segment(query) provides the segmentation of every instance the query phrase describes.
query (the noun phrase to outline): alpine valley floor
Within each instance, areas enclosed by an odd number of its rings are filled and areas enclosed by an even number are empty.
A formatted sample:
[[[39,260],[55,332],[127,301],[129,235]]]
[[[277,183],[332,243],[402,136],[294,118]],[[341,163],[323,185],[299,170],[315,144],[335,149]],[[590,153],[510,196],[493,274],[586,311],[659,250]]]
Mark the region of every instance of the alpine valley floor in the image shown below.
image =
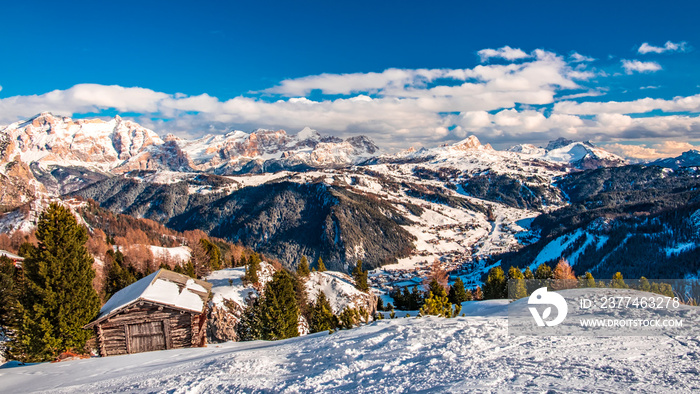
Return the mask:
[[[700,337],[516,337],[507,335],[506,300],[466,303],[464,311],[470,316],[451,319],[435,318],[403,318],[381,320],[360,328],[330,334],[322,333],[276,342],[231,342],[193,349],[183,349],[10,368],[0,368],[0,392],[14,393],[31,392],[71,393],[78,392],[153,392],[176,393],[235,392],[376,392],[389,393],[412,392],[630,392],[691,392],[700,390]]]

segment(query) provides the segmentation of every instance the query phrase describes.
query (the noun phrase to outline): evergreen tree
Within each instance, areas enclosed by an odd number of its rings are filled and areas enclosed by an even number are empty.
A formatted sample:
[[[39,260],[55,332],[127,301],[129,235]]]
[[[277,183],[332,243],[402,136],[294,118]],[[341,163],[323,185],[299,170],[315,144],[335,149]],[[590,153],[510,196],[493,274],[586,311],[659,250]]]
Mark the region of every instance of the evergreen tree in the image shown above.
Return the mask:
[[[368,279],[368,271],[363,271],[362,266],[362,261],[358,260],[355,268],[352,273],[355,283],[356,288],[364,292],[369,292],[369,287],[367,279]]]
[[[256,297],[248,301],[248,305],[247,305],[242,314],[241,319],[237,327],[237,333],[239,341],[249,341],[262,339],[262,326],[261,313],[262,311],[260,299]]]
[[[284,339],[299,336],[298,327],[299,311],[297,303],[293,280],[292,276],[284,270],[276,272],[273,276],[272,280],[266,284],[264,294],[260,303],[261,312],[260,316],[261,330],[261,338],[267,340],[273,340]]]
[[[613,276],[610,286],[612,288],[620,288],[622,289],[627,288],[629,287],[625,284],[623,276],[620,272],[616,272]]]
[[[115,253],[110,249],[107,253],[107,261],[108,269],[103,290],[105,300],[107,300],[118,291],[133,283],[138,279],[125,267],[124,256],[118,249]]]
[[[317,267],[317,271],[320,272],[324,272],[327,270],[321,257],[319,257]]]
[[[535,289],[542,287],[549,287],[553,274],[552,269],[545,263],[541,263],[534,272],[534,276],[536,280],[534,284]]]
[[[189,260],[185,265],[182,270],[184,274],[192,278],[197,278],[195,266],[192,260]]]
[[[523,298],[527,296],[527,292],[525,284],[524,277],[523,273],[517,268],[511,266],[508,273],[508,298],[518,299]]]
[[[449,318],[459,313],[459,309],[461,309],[461,304],[457,311],[453,313],[452,304],[449,302],[447,294],[442,286],[436,279],[432,280],[430,288],[433,289],[429,291],[424,303],[420,310],[420,315],[425,316],[429,315],[446,317]]]
[[[545,263],[541,263],[537,268],[534,274],[534,278],[540,280],[548,280],[552,279],[553,275],[551,268]]]
[[[533,292],[539,287],[537,281],[534,280],[534,275],[530,268],[531,267],[526,267],[526,268],[523,274],[523,277],[525,281],[526,290],[527,294],[531,294]]]
[[[305,318],[308,323],[310,316],[311,310],[311,306],[308,301],[308,298],[306,288],[306,282],[298,275],[290,275],[292,276],[297,304],[299,310],[299,314]]]
[[[507,298],[507,284],[505,276],[503,269],[499,266],[498,266],[491,269],[486,280],[484,284],[483,291],[483,295],[485,299],[502,299]]]
[[[200,245],[205,252],[208,258],[208,268],[211,270],[220,270],[222,267],[222,258],[221,249],[215,244],[204,238],[200,239]]]
[[[417,286],[414,286],[411,292],[408,296],[408,310],[419,310],[422,306],[424,302],[424,298],[422,293],[418,290]],[[407,293],[407,288],[406,291]]]
[[[444,292],[446,296],[446,292],[445,289],[442,285],[437,279],[433,278],[430,282],[428,286],[428,292],[432,292],[434,294],[438,294],[442,295]]]
[[[647,278],[643,276],[640,278],[639,285],[639,290],[647,292],[650,292],[651,290],[651,286]]]
[[[472,293],[465,290],[463,282],[458,276],[454,283],[451,287],[448,296],[450,303],[454,304],[459,305],[463,302],[472,300]]]
[[[308,262],[306,256],[302,256],[297,268],[297,275],[301,276],[302,277],[308,277],[310,273],[309,268]]]
[[[597,286],[594,279],[593,275],[589,272],[586,272],[583,276],[579,278],[579,285],[580,287],[589,288],[593,288]]]
[[[376,310],[379,311],[384,311],[384,306],[382,297],[377,297],[377,301]]]
[[[244,277],[243,276],[244,281],[254,284],[258,283],[259,281],[258,275],[258,271],[260,267],[261,260],[257,253],[253,253],[255,254],[250,255],[247,262]]]
[[[21,270],[16,268],[13,261],[4,256],[0,256],[0,336],[9,339],[9,343],[4,344],[4,356],[8,359],[15,358],[13,350],[13,344],[16,344],[16,334],[19,327],[20,319],[19,306],[20,288],[22,287]]]
[[[36,230],[38,245],[30,251],[23,265],[26,285],[25,296],[21,298],[22,323],[19,332],[19,341],[24,353],[22,358],[26,361],[46,361],[54,359],[57,355],[67,350],[82,352],[91,333],[83,328],[99,311],[99,297],[91,285],[95,274],[92,268],[93,259],[85,247],[88,237],[86,229],[78,224],[70,210],[53,202],[41,215]]]
[[[309,322],[311,333],[334,330],[339,324],[338,318],[333,314],[331,306],[327,298],[323,292],[319,290],[316,301],[311,310],[311,314]]]

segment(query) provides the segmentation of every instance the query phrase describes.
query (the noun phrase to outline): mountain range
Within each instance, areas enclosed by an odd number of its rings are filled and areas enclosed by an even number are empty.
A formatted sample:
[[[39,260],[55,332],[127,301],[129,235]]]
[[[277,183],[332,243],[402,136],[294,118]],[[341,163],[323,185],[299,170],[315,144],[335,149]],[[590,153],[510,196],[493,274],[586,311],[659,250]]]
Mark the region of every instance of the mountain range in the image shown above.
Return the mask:
[[[280,259],[286,265],[293,268],[302,254],[314,261],[320,256],[331,269],[348,272],[358,259],[370,267],[419,268],[438,258],[448,266],[473,273],[472,280],[494,263],[493,257],[546,247],[550,240],[578,230],[567,215],[559,214],[577,205],[571,185],[584,179],[594,184],[617,177],[616,167],[622,169],[626,182],[646,184],[636,177],[652,176],[625,169],[637,167],[591,143],[558,139],[543,147],[524,144],[499,151],[471,136],[454,144],[432,148],[410,149],[392,154],[381,151],[368,137],[358,136],[344,139],[324,135],[307,128],[292,136],[281,130],[236,131],[189,140],[169,135],[162,137],[134,122],[118,118],[76,120],[46,113],[0,128],[0,175],[4,185],[0,205],[6,214],[0,217],[0,227],[7,231],[27,227],[26,218],[16,210],[35,200],[76,196],[92,199],[111,211],[155,220],[179,231],[196,230],[248,246]],[[654,162],[673,171],[675,183],[682,182],[681,170],[694,162],[691,151],[678,159]],[[668,195],[671,182],[653,181]],[[611,196],[604,186],[589,196]],[[690,204],[692,199],[681,198],[679,204]],[[613,171],[613,175],[599,175],[600,170]],[[622,209],[619,205],[602,204],[611,209]],[[596,220],[595,214],[579,225]]]

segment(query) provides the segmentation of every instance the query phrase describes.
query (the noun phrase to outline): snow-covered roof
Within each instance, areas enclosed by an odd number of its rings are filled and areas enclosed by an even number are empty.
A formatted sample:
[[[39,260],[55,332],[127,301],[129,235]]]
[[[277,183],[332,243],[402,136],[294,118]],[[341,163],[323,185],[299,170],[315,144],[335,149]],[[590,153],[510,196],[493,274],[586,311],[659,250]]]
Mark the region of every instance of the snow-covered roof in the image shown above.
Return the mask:
[[[208,299],[212,284],[164,269],[160,269],[156,272],[128,286],[114,294],[101,309],[98,317],[87,326],[91,326],[115,314],[124,308],[137,302],[146,301],[164,305],[176,309],[202,313]]]
[[[4,256],[14,261],[22,261],[25,259],[22,257],[4,250],[0,250],[0,256]]]

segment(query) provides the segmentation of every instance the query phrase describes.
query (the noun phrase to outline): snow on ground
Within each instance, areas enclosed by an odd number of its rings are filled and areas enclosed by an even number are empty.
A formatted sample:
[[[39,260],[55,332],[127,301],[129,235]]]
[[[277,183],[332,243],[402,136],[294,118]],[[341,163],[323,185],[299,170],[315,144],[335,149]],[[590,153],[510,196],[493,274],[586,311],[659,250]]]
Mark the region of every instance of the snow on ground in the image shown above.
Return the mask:
[[[218,306],[223,306],[225,298],[245,307],[247,305],[245,301],[252,292],[257,296],[257,291],[254,289],[252,284],[243,284],[243,277],[245,274],[245,267],[239,267],[237,268],[231,268],[215,271],[205,278],[207,282],[212,283],[212,302]],[[263,288],[267,282],[271,280],[275,271],[273,266],[266,262],[261,262],[258,272],[259,282]]]
[[[163,258],[166,257],[171,258],[179,262],[183,263],[189,261],[191,256],[191,248],[184,246],[172,247],[168,248],[149,245],[149,247],[154,256]]]
[[[688,243],[684,243],[678,244],[672,247],[668,247],[665,249],[666,255],[670,257],[674,255],[677,255],[688,250],[693,249],[697,247],[697,244],[694,242],[686,242]]]
[[[331,306],[333,313],[340,314],[344,309],[349,308],[369,307],[370,298],[368,294],[361,291],[355,288],[352,278],[348,275],[343,273],[331,271],[323,272],[311,272],[305,284],[308,300],[316,300],[319,291],[323,291]]]
[[[378,321],[360,328],[329,334],[325,332],[277,342],[230,342],[201,348],[173,350],[0,369],[2,391],[15,393],[34,392],[68,393],[81,392],[153,392],[176,393],[231,392],[367,392],[371,393],[432,392],[631,392],[691,392],[700,390],[699,357],[700,339],[696,337],[516,337],[507,335],[507,320],[497,315],[506,307],[493,302],[472,303],[482,316],[450,318],[404,318]]]

